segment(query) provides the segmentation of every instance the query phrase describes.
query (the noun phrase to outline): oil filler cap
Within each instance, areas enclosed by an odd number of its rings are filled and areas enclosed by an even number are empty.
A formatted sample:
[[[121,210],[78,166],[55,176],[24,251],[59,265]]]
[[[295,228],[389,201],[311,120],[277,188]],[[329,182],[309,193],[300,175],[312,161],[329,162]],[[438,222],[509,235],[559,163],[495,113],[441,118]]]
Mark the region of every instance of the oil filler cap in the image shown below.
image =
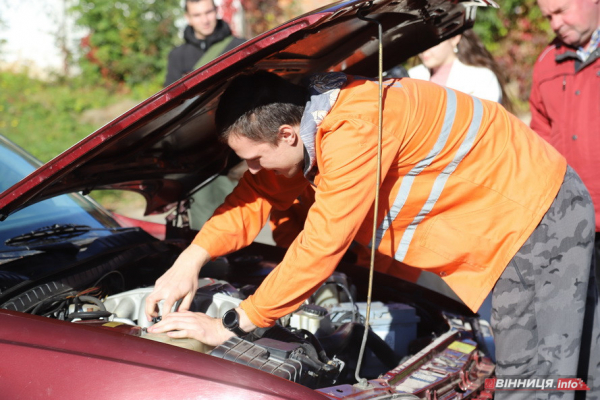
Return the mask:
[[[305,304],[300,307],[300,310],[306,312],[306,313],[315,315],[320,317],[325,316],[328,312],[328,310],[324,307],[312,304]]]

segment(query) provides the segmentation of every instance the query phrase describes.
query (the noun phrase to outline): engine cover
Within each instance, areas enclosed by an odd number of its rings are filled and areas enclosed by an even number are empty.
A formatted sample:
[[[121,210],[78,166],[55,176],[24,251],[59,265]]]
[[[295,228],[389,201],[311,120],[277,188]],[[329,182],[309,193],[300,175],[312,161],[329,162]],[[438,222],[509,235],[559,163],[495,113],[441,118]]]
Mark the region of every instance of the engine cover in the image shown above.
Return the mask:
[[[330,360],[325,364],[309,354],[311,349],[305,349],[309,344],[285,342],[268,338],[261,338],[253,342],[248,341],[238,337],[233,337],[211,351],[210,355],[245,365],[312,388],[324,387],[334,384],[343,365],[336,360]]]

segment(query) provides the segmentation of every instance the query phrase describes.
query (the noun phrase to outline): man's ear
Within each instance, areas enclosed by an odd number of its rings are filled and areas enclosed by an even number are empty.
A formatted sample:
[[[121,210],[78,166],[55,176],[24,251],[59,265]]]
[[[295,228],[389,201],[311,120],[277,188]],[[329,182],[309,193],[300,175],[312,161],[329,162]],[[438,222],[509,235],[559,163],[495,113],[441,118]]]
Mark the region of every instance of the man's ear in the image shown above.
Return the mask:
[[[298,139],[298,134],[296,129],[290,125],[286,124],[279,126],[278,134],[279,142],[284,141],[290,145],[293,145],[297,143]]]

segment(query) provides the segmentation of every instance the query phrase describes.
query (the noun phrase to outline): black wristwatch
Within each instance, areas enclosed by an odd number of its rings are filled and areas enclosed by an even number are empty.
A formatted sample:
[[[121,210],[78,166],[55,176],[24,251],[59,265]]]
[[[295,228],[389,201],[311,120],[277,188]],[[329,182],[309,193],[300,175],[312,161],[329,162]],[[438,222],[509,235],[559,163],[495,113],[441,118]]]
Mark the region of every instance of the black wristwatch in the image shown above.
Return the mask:
[[[224,327],[230,331],[234,333],[239,337],[245,336],[249,333],[242,330],[239,326],[239,315],[235,309],[233,309],[226,311],[222,318],[222,322]]]

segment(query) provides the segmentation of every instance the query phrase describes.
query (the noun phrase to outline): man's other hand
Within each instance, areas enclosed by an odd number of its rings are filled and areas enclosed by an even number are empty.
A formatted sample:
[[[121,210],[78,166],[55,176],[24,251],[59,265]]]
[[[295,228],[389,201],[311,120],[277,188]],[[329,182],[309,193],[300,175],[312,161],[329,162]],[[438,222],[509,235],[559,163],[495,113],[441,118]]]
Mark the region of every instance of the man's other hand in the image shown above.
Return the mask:
[[[179,307],[179,311],[188,311],[198,287],[198,277],[200,270],[204,264],[210,260],[210,255],[206,250],[199,246],[192,244],[182,252],[170,269],[157,280],[153,292],[146,298],[145,305],[145,310],[146,316],[149,321],[158,316],[158,303],[163,300],[162,313],[163,320],[170,313],[173,306],[179,299],[183,299]]]

